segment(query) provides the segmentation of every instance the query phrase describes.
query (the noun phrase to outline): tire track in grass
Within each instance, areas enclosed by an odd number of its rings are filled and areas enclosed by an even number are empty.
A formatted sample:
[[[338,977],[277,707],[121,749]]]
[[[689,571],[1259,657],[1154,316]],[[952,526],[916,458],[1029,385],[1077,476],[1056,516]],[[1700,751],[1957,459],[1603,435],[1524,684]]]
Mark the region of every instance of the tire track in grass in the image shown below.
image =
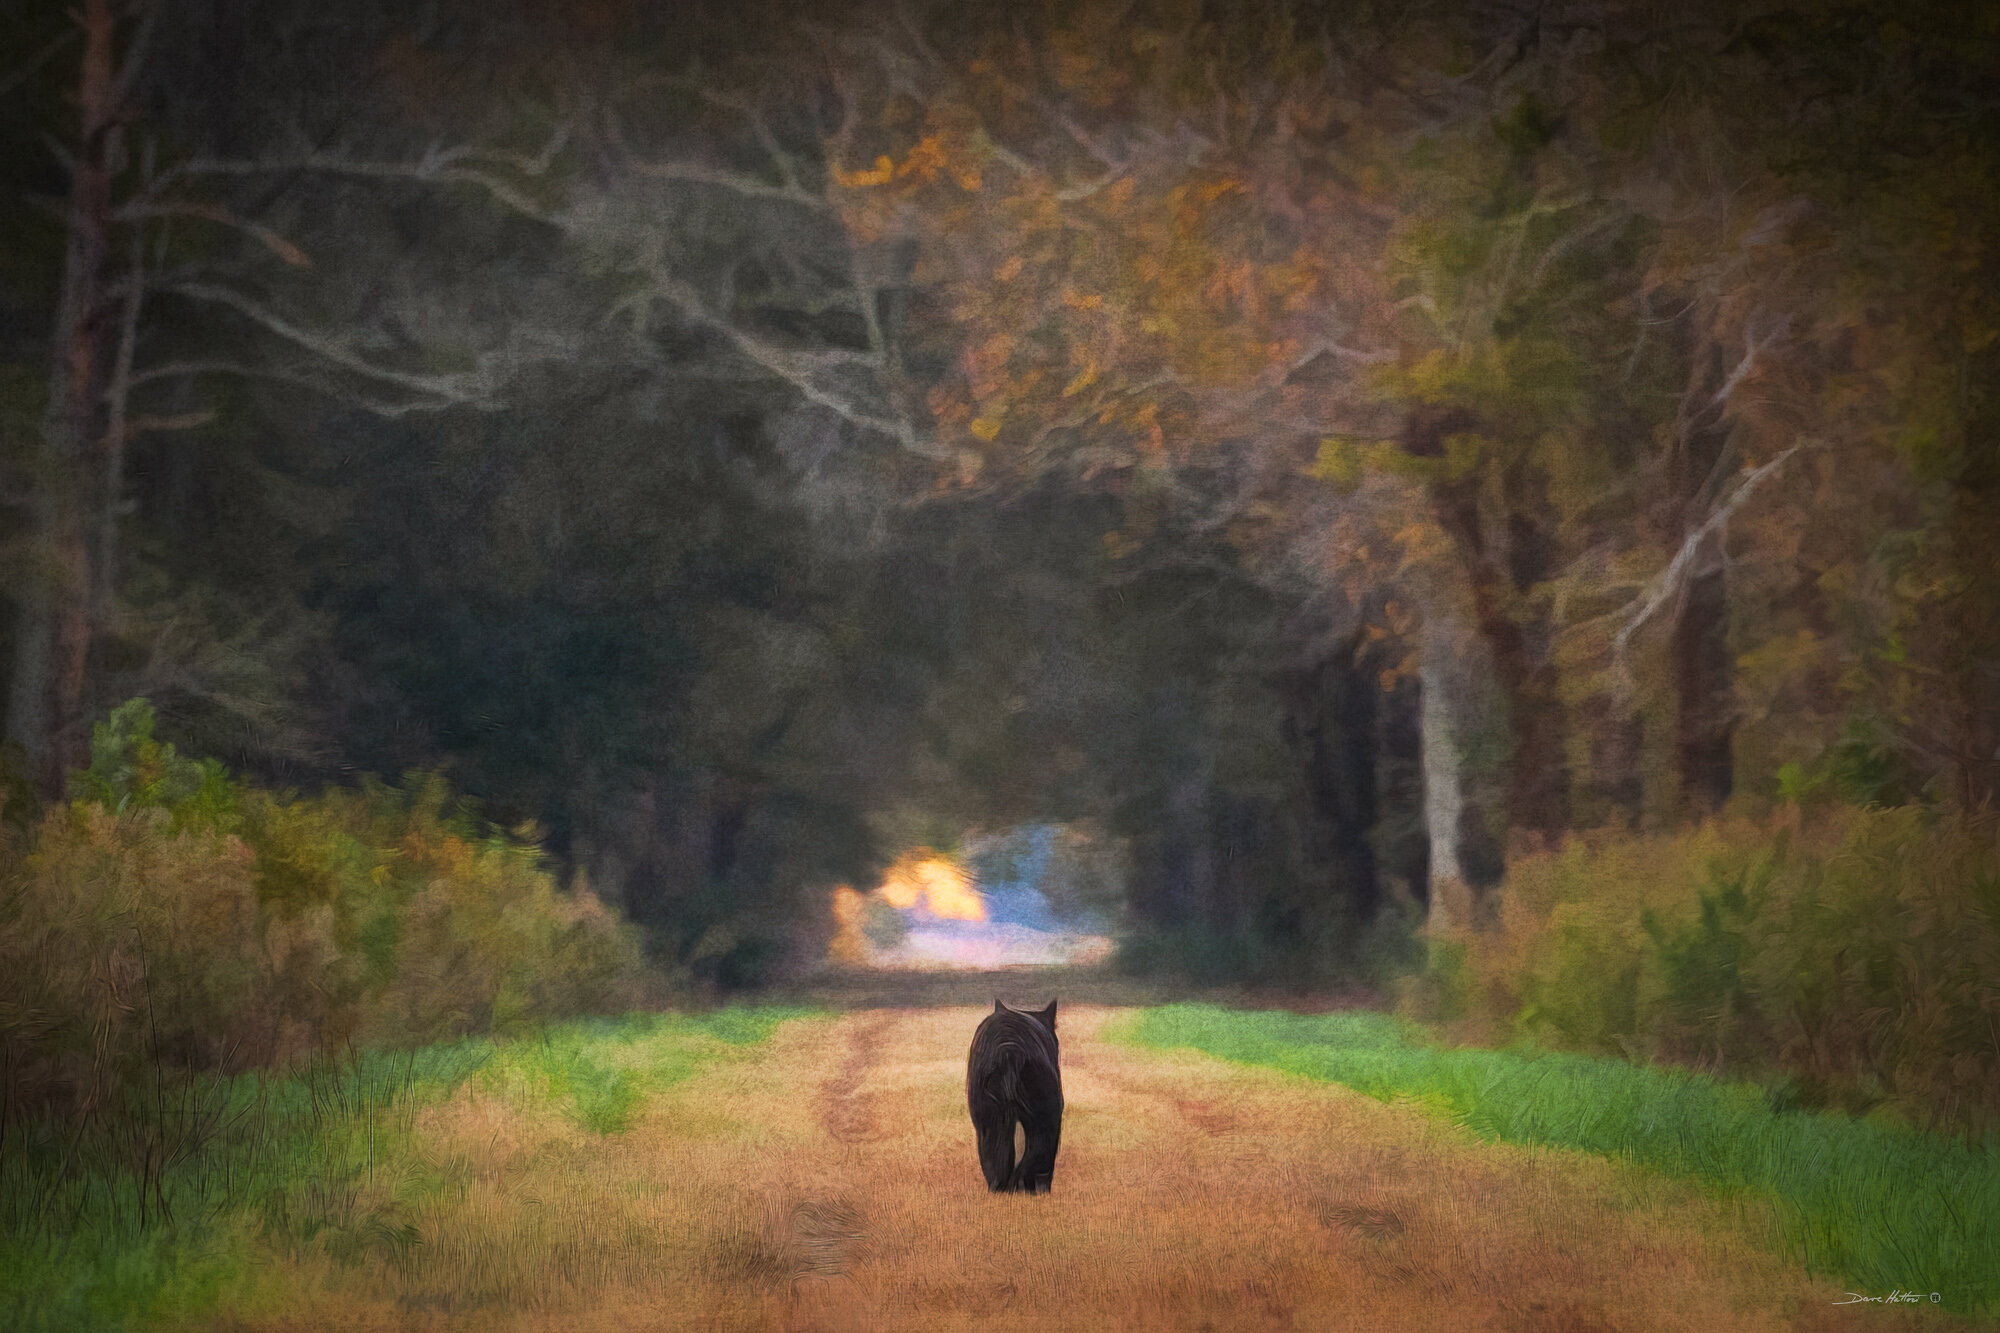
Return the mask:
[[[876,1141],[882,1137],[876,1114],[875,1095],[860,1090],[872,1067],[879,1061],[883,1036],[895,1021],[895,1011],[883,1011],[867,1019],[855,1022],[850,1036],[848,1053],[842,1065],[821,1087],[819,1094],[819,1121],[827,1133],[838,1142],[851,1145]]]
[[[874,1250],[861,1193],[823,1180],[802,1195],[782,1186],[766,1194],[764,1221],[756,1245],[764,1269],[777,1279],[782,1292],[782,1321],[786,1330],[816,1323],[831,1291],[872,1259]],[[864,1018],[854,1016],[841,1021],[847,1032],[847,1050],[838,1068],[820,1084],[814,1099],[813,1116],[819,1129],[842,1148],[839,1157],[846,1162],[857,1150],[888,1138],[877,1112],[877,1094],[863,1088],[881,1059],[884,1037],[897,1019],[893,1011],[882,1011]]]

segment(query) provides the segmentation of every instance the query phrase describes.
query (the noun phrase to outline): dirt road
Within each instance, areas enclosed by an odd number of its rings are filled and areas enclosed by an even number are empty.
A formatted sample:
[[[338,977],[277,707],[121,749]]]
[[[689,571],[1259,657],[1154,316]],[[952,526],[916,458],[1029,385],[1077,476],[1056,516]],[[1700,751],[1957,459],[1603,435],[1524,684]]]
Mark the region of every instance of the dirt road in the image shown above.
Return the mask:
[[[1956,1326],[1924,1311],[1836,1303],[1844,1294],[1755,1249],[1735,1205],[1592,1156],[1480,1143],[1415,1107],[1382,1105],[1341,1089],[1195,1055],[1139,1052],[1102,1038],[1118,1010],[1080,1006],[1060,1016],[1068,1112],[1051,1196],[988,1196],[980,1178],[963,1097],[963,1060],[980,1009],[878,1009],[786,1026],[747,1059],[711,1069],[663,1094],[634,1128],[609,1138],[520,1118],[469,1098],[435,1110],[423,1128],[434,1152],[468,1154],[478,1178],[454,1211],[427,1220],[425,1253],[407,1270],[348,1280],[329,1272],[349,1325],[408,1328],[914,1330],[1548,1329],[1891,1329]]]

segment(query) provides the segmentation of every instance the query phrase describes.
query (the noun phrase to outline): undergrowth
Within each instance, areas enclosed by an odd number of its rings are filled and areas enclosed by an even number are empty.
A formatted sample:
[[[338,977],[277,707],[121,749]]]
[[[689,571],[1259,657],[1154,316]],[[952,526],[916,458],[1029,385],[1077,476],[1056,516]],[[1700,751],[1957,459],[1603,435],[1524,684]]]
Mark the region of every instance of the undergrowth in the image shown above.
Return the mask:
[[[1806,1109],[1834,1108],[1982,1139],[2000,1129],[2000,814],[1837,807],[1651,835],[1574,834],[1556,851],[1518,858],[1509,867],[1493,930],[1454,930],[1429,938],[1429,967],[1403,986],[1403,1011],[1484,1046],[1515,1043],[1674,1064],[1765,1084],[1783,1102]]]
[[[645,1014],[564,1023],[502,1039],[474,1038],[402,1052],[354,1051],[305,1061],[283,1076],[257,1072],[227,1076],[182,1073],[151,1108],[129,1108],[108,1123],[128,1128],[123,1134],[78,1134],[72,1122],[52,1118],[17,1127],[0,1171],[0,1328],[55,1331],[124,1328],[162,1322],[201,1326],[223,1305],[242,1315],[296,1301],[272,1260],[318,1257],[340,1268],[372,1261],[404,1269],[417,1262],[428,1240],[417,1223],[428,1200],[465,1193],[471,1164],[425,1151],[417,1140],[417,1114],[467,1086],[527,1110],[552,1109],[590,1134],[617,1134],[635,1122],[650,1094],[690,1076],[706,1063],[768,1037],[778,1024],[809,1010],[724,1009],[707,1015]],[[134,1140],[131,1124],[152,1127]]]

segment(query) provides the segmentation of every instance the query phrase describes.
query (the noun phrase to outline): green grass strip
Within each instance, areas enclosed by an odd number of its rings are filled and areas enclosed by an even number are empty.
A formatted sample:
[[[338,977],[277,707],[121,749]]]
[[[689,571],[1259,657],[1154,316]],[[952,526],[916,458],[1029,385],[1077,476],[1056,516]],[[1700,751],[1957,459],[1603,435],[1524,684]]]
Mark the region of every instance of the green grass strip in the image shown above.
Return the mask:
[[[140,1178],[112,1151],[86,1152],[64,1172],[58,1150],[68,1137],[68,1124],[54,1124],[0,1173],[0,1327],[22,1330],[109,1330],[188,1321],[214,1308],[221,1292],[256,1285],[260,1268],[252,1253],[300,1228],[300,1194],[329,1183],[342,1184],[375,1164],[392,1142],[392,1125],[448,1095],[493,1057],[493,1042],[477,1037],[404,1052],[367,1051],[316,1063],[293,1075],[252,1074],[201,1082],[202,1101],[218,1108],[215,1131],[159,1181],[171,1212],[142,1221]]]
[[[759,1043],[787,1019],[818,1016],[818,1010],[772,1006],[727,1008],[701,1015],[641,1014],[557,1024],[532,1037],[507,1043],[480,1076],[483,1086],[531,1100],[539,1096],[554,1101],[575,1124],[597,1134],[617,1134],[629,1128],[647,1095],[678,1083],[730,1049]]]
[[[266,1260],[271,1249],[313,1244],[344,1263],[373,1256],[389,1263],[423,1238],[395,1219],[343,1214],[336,1201],[359,1182],[401,1174],[415,1190],[432,1185],[410,1167],[416,1110],[444,1100],[468,1081],[531,1102],[553,1102],[576,1123],[599,1134],[627,1129],[647,1094],[681,1081],[710,1062],[767,1039],[780,1023],[818,1011],[781,1007],[735,1008],[700,1015],[642,1014],[561,1023],[511,1039],[474,1038],[403,1052],[360,1052],[287,1076],[247,1075],[204,1086],[221,1107],[225,1126],[198,1153],[177,1163],[162,1187],[172,1205],[170,1220],[140,1225],[139,1179],[111,1153],[85,1153],[63,1172],[68,1126],[50,1125],[43,1141],[11,1156],[0,1178],[0,1329],[81,1333],[171,1324],[200,1327],[226,1294],[239,1305],[276,1281]]]
[[[1728,1190],[1767,1191],[1779,1201],[1785,1244],[1809,1269],[1839,1278],[1863,1293],[1940,1292],[1944,1307],[1969,1314],[2000,1307],[2000,1155],[1989,1149],[1832,1114],[1774,1112],[1760,1090],[1690,1073],[1562,1053],[1526,1054],[1425,1045],[1419,1030],[1388,1015],[1363,1011],[1310,1016],[1177,1004],[1144,1011],[1122,1037],[1134,1045],[1158,1049],[1189,1047],[1222,1058],[1336,1082],[1383,1101],[1407,1096],[1439,1109],[1484,1138],[1598,1152]]]

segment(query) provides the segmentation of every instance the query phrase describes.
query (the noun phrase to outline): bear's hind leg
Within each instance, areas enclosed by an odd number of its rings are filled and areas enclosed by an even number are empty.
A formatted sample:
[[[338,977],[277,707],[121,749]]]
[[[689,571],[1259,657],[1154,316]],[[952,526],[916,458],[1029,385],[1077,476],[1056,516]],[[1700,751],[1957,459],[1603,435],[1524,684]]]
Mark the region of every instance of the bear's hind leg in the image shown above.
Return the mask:
[[[990,1192],[1002,1192],[1011,1186],[1015,1168],[1014,1139],[1014,1118],[996,1110],[992,1118],[975,1122],[980,1164]]]
[[[1013,1187],[1024,1192],[1043,1194],[1049,1192],[1060,1139],[1060,1117],[1052,1119],[1024,1119],[1026,1146],[1014,1178]]]

